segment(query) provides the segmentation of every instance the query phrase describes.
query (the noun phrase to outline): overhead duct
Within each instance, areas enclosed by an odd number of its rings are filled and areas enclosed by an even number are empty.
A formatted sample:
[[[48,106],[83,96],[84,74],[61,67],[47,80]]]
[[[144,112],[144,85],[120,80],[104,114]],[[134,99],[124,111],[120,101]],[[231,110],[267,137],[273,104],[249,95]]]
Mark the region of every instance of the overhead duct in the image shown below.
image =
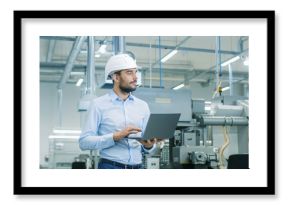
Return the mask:
[[[86,71],[87,77],[87,92],[85,93],[89,94],[94,95],[95,91],[95,61],[94,63],[95,45],[94,38],[93,36],[89,36],[88,39],[88,49],[87,66],[87,73]]]
[[[57,86],[58,89],[62,89],[67,80],[72,69],[75,61],[81,49],[81,47],[83,43],[86,39],[88,37],[84,36],[80,36],[78,37],[77,37],[72,49],[69,56],[65,67],[64,72],[60,81]]]
[[[84,94],[81,98],[78,105],[78,111],[86,111],[89,107],[91,101],[95,96],[95,41],[93,36],[88,36],[88,41],[87,47],[88,45],[87,59],[86,78],[86,89]]]
[[[125,44],[125,37],[123,36],[113,36],[113,43],[114,53],[115,55],[119,53],[124,53],[126,51]]]

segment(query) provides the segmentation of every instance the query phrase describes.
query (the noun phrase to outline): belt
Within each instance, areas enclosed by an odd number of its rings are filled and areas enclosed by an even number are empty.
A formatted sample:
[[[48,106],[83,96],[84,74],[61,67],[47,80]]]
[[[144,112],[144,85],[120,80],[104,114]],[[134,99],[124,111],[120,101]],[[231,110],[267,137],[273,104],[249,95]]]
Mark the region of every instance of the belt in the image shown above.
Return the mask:
[[[130,165],[120,163],[113,161],[103,158],[101,158],[100,160],[99,158],[99,163],[105,163],[110,164],[114,166],[117,166],[124,169],[140,169],[142,166],[142,164]]]

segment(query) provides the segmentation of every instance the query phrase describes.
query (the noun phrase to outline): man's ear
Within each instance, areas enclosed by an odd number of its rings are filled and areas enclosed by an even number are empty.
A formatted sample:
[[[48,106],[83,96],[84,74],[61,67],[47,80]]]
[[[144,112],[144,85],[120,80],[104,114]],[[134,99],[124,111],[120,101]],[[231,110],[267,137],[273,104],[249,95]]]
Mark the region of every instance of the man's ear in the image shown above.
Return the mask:
[[[112,80],[116,82],[120,81],[119,80],[119,77],[115,72],[112,76]]]

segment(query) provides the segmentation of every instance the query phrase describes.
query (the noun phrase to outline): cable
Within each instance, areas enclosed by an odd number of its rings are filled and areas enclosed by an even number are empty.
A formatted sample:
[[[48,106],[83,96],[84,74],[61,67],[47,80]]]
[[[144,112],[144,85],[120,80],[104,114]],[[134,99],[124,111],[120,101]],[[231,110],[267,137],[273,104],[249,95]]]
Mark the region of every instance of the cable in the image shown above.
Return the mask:
[[[224,169],[226,168],[224,164],[224,151],[228,146],[230,141],[229,139],[229,135],[228,137],[229,130],[227,130],[226,126],[223,126],[224,139],[224,143],[219,150],[219,158],[220,162],[219,163],[219,167],[220,169]]]

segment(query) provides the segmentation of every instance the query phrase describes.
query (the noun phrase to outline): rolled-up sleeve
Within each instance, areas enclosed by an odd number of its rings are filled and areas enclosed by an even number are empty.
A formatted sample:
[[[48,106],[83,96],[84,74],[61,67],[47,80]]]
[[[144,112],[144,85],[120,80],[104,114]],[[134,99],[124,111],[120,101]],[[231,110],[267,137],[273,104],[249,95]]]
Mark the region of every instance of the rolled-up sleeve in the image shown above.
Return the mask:
[[[145,103],[145,114],[146,112],[145,117],[143,123],[142,130],[146,131],[145,130],[150,116],[150,110],[147,103],[146,105]],[[149,149],[145,148],[142,144],[142,150],[147,154],[154,154],[156,150],[156,144],[154,144],[152,148]]]

